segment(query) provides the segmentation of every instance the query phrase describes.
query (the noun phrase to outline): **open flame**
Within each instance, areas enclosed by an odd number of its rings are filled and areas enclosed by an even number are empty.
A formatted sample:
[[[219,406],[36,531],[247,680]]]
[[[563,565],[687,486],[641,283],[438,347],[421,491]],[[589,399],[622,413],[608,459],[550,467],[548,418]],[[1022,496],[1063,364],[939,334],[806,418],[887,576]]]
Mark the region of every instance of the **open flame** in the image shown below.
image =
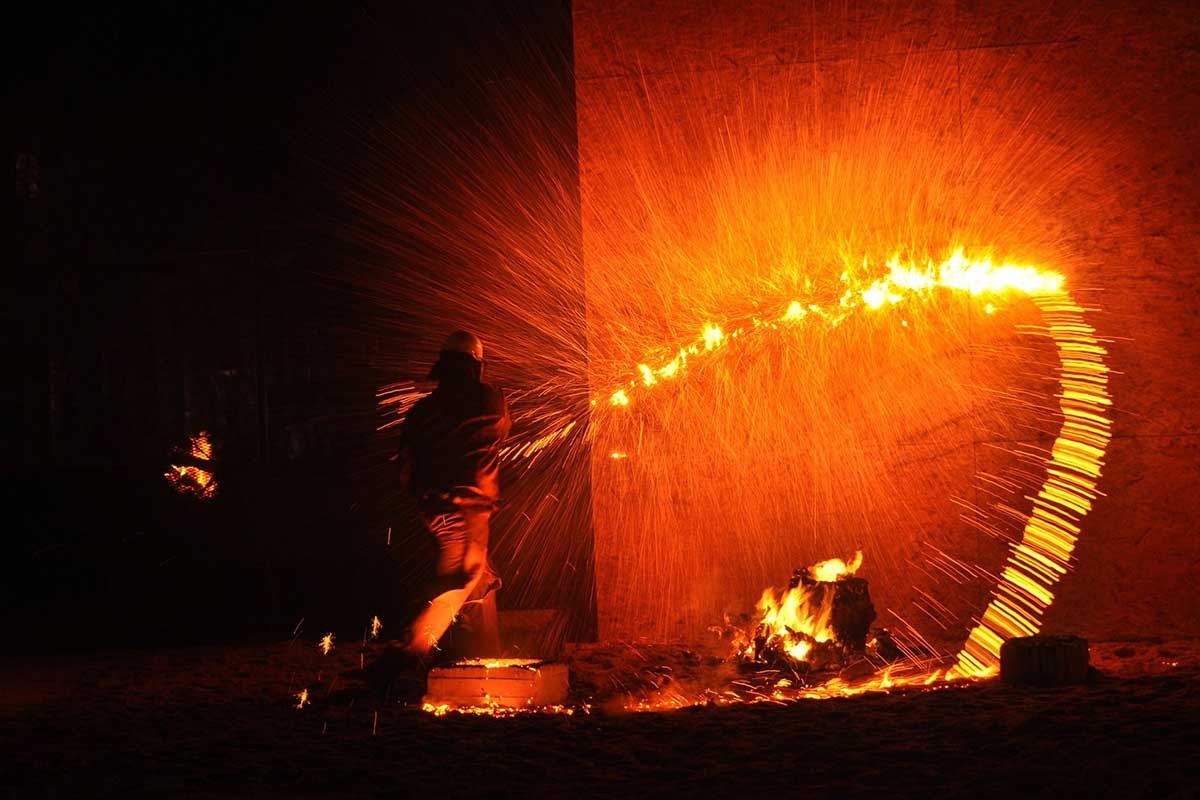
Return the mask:
[[[806,661],[815,644],[832,640],[836,636],[831,624],[834,594],[823,590],[818,584],[832,582],[853,575],[862,564],[863,555],[859,550],[848,562],[838,558],[828,559],[805,569],[804,580],[796,580],[794,585],[777,595],[773,587],[765,589],[757,606],[762,615],[753,636],[740,636],[735,642],[739,657],[753,660],[764,647],[785,653],[798,662]]]
[[[176,491],[182,494],[190,494],[198,499],[207,500],[215,496],[217,485],[212,472],[194,464],[177,465],[171,464],[164,476]],[[213,457],[213,447],[207,431],[201,431],[189,438],[189,446],[185,455],[191,459],[201,462],[211,462]]]
[[[863,560],[862,550],[856,552],[849,563],[837,558],[830,559],[819,563],[808,568],[809,577],[814,581],[823,582],[833,582],[844,576],[852,575],[861,567]]]

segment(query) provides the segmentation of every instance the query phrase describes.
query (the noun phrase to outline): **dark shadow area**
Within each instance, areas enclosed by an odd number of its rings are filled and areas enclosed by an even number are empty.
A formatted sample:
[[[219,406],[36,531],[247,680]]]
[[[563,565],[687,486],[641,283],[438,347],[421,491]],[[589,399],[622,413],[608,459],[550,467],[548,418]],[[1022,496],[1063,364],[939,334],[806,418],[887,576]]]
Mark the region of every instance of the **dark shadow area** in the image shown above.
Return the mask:
[[[387,328],[338,229],[348,213],[330,178],[347,160],[346,122],[436,85],[476,85],[480,66],[500,58],[513,71],[544,48],[570,53],[569,7],[512,12],[485,4],[445,11],[426,4],[357,4],[343,8],[264,2],[229,9],[167,4],[56,17],[48,10],[24,28],[13,107],[17,177],[3,320],[17,359],[4,400],[5,460],[0,500],[6,508],[0,625],[28,651],[288,637],[303,619],[303,631],[357,626],[375,614],[395,620],[406,616],[430,552],[392,482],[387,441],[376,435],[375,389],[399,378],[412,343],[386,339]],[[209,470],[218,487],[208,500],[175,491],[164,476],[172,464]],[[214,447],[209,461],[189,456],[189,442],[204,430]],[[486,98],[464,93],[478,115],[487,115]],[[450,194],[453,186],[430,186],[421,191]]]

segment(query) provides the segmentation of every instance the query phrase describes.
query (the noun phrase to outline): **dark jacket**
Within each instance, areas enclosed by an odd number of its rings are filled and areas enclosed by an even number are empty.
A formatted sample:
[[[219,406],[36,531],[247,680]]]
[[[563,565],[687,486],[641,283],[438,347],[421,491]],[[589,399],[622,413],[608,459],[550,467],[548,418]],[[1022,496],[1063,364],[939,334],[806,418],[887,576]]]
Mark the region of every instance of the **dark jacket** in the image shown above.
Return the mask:
[[[448,371],[441,374],[438,387],[412,407],[402,427],[399,459],[403,481],[425,509],[435,511],[457,507],[495,509],[500,498],[499,475],[499,449],[512,424],[504,396],[497,387],[480,381],[477,376],[463,371]]]

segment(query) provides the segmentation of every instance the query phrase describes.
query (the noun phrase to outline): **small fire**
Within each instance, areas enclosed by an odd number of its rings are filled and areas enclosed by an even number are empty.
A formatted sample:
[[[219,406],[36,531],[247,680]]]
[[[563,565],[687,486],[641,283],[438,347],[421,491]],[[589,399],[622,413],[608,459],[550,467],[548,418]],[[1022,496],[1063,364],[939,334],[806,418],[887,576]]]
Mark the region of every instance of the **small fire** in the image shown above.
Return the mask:
[[[330,631],[321,639],[318,645],[318,648],[323,655],[328,655],[334,648],[334,636]]]
[[[171,464],[164,476],[176,491],[182,494],[190,494],[198,499],[207,500],[215,496],[217,485],[212,472],[194,465],[177,465]],[[190,443],[186,455],[193,459],[203,462],[211,462],[213,454],[213,447],[207,431],[201,431],[195,436],[189,437]]]
[[[819,582],[832,582],[853,575],[862,564],[863,554],[858,550],[848,562],[838,558],[828,559],[806,569],[803,580],[794,580],[795,584],[777,596],[775,590],[769,587],[765,589],[757,606],[762,615],[754,636],[742,636],[736,642],[740,657],[753,660],[765,649],[782,651],[798,662],[806,661],[815,644],[830,641],[835,635],[831,622],[834,594],[820,589]]]

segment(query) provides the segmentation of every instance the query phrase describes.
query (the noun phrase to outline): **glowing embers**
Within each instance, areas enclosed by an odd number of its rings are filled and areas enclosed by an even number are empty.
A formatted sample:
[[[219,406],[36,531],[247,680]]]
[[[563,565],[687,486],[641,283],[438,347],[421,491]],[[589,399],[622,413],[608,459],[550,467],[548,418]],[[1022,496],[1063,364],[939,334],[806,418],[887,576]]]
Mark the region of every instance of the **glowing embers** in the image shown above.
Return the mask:
[[[651,697],[632,699],[625,707],[627,711],[656,712],[701,706],[718,707],[746,704],[763,704],[784,705],[801,701],[820,700],[852,697],[866,694],[940,690],[970,686],[970,681],[960,676],[953,676],[935,661],[917,661],[906,660],[877,669],[869,669],[864,677],[832,677],[818,684],[801,681],[780,670],[764,670],[736,681],[720,691],[710,689],[700,693],[676,692],[663,692]]]
[[[565,663],[531,659],[472,659],[433,669],[429,672],[423,710],[441,716],[449,712],[503,716],[526,712],[574,713],[574,708],[566,705],[569,683],[568,669]]]
[[[218,485],[211,471],[197,464],[208,465],[213,459],[213,446],[206,431],[201,431],[190,438],[190,444],[186,453],[181,449],[176,450],[176,455],[183,455],[182,460],[189,460],[194,463],[178,465],[172,463],[164,476],[174,489],[181,494],[187,494],[202,500],[208,500],[215,496]]]

